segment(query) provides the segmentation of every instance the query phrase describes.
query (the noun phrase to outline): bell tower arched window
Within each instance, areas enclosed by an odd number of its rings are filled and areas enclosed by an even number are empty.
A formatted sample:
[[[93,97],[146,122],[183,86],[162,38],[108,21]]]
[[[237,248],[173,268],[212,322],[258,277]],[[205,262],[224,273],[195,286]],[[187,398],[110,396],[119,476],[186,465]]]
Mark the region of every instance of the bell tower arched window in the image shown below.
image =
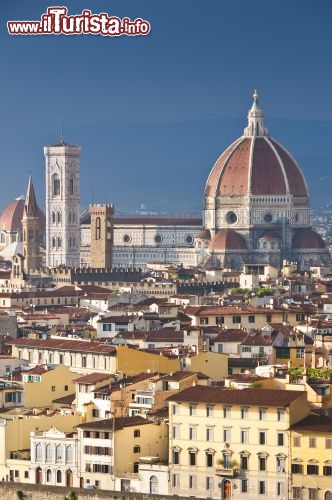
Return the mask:
[[[60,180],[58,176],[58,175],[54,174],[52,178],[52,192],[53,196],[59,196],[60,194]]]

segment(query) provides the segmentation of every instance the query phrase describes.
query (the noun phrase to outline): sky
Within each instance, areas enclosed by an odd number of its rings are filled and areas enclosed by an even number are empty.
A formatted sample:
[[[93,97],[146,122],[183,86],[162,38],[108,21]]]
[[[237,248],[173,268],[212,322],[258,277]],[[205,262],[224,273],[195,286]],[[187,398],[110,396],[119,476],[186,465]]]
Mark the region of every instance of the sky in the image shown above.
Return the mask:
[[[70,35],[9,35],[6,22],[17,20],[39,20],[49,7],[57,5],[43,0],[13,0],[3,2],[0,14],[0,148],[0,211],[16,197],[25,194],[30,170],[33,177],[39,205],[44,209],[45,185],[44,145],[58,143],[61,136],[61,115],[65,142],[81,146],[81,209],[92,203],[114,203],[117,212],[122,213],[142,207],[156,212],[192,213],[201,211],[205,181],[216,159],[231,142],[241,135],[245,126],[254,88],[258,90],[260,106],[265,113],[265,123],[271,135],[284,145],[298,161],[307,178],[313,205],[330,200],[332,154],[330,148],[332,129],[332,69],[331,60],[332,38],[332,2],[328,0],[167,0],[83,0],[66,0],[68,15],[78,15],[84,9],[132,20],[140,18],[149,22],[152,29],[148,35],[111,37],[91,34]]]

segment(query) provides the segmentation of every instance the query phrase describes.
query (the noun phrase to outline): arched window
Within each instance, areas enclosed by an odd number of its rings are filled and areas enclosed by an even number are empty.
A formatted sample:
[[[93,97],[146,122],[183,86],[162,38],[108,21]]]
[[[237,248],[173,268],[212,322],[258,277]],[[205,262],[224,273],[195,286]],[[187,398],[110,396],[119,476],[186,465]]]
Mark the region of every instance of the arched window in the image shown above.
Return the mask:
[[[58,237],[57,240],[57,247],[60,248],[61,248],[62,244],[62,242],[61,237]]]
[[[40,443],[39,442],[36,446],[35,451],[35,456],[37,461],[40,461],[42,457],[42,448]]]
[[[102,239],[101,238],[101,219],[102,218],[98,217],[96,219],[96,234],[95,236],[96,240]]]
[[[1,233],[0,237],[0,241],[1,243],[5,243],[5,237],[4,233]]]
[[[52,445],[50,444],[49,443],[46,447],[45,453],[46,457],[46,461],[51,461],[52,459]]]
[[[47,469],[46,474],[46,482],[51,482],[52,478],[52,473],[50,469]]]
[[[55,223],[56,221],[56,215],[54,211],[52,213],[52,223]]]
[[[74,194],[74,180],[72,177],[69,181],[69,194],[72,195]]]
[[[57,214],[57,224],[61,224],[61,211],[58,211]]]
[[[71,462],[73,459],[73,449],[71,445],[68,445],[66,448],[65,453],[66,451],[66,458],[65,456],[66,462]]]
[[[150,487],[150,494],[158,494],[158,478],[154,475],[152,476],[151,476],[149,481]]]
[[[53,196],[59,196],[60,194],[60,181],[59,177],[55,174],[52,178],[52,192]]]
[[[33,234],[33,230],[31,229],[29,229],[28,236],[29,234],[28,238],[29,236],[29,242],[32,242],[34,239]]]
[[[332,500],[332,491],[326,491],[324,496],[324,500]]]
[[[72,214],[73,213],[69,212],[68,217],[68,222],[71,223],[72,221]]]
[[[57,483],[61,483],[62,481],[62,474],[61,470],[58,470],[56,474],[56,481]]]
[[[56,248],[56,239],[54,236],[52,239],[52,248]]]
[[[57,445],[56,448],[56,452],[55,457],[56,461],[58,461],[62,460],[62,445]]]

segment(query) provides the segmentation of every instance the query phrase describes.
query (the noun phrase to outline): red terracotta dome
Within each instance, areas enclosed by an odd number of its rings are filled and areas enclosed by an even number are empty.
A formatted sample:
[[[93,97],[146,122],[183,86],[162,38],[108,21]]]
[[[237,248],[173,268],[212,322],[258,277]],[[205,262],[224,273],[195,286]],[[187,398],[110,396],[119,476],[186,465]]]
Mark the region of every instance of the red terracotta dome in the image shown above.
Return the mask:
[[[292,249],[325,249],[326,247],[325,243],[320,235],[311,229],[307,228],[303,229],[297,231],[293,237],[292,244]]]
[[[226,228],[228,229],[223,229],[219,231],[213,238],[209,244],[209,250],[213,251],[220,250],[226,250],[224,249],[233,250],[247,250],[247,245],[245,239],[238,233],[234,229]]]
[[[258,107],[257,95],[255,92],[253,105],[249,112],[248,119],[248,126],[244,131],[244,135],[238,139],[223,152],[214,165],[207,180],[205,191],[205,197],[233,197],[251,195],[264,195],[273,196],[292,195],[296,197],[305,198],[309,196],[307,185],[301,170],[292,156],[276,141],[269,136],[263,122],[263,113]]]
[[[25,202],[25,198],[21,197],[16,199],[7,206],[4,210],[0,217],[0,230],[10,233],[14,233],[18,231],[22,232],[22,220]],[[45,222],[45,216],[38,206],[39,218],[40,218],[41,230],[45,230],[46,223]]]

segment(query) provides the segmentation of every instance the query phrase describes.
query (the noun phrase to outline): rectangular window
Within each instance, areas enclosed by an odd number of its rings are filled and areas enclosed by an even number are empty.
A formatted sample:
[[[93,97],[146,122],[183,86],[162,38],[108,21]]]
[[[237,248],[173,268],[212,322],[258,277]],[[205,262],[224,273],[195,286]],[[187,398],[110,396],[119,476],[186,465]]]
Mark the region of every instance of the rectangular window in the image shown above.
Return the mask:
[[[173,429],[172,433],[173,439],[179,439],[180,437],[180,427],[177,425],[173,425]]]
[[[325,448],[328,449],[332,449],[332,439],[330,438],[326,438],[325,441]]]
[[[302,474],[303,472],[303,468],[302,464],[298,463],[292,463],[291,466],[291,472],[294,474]]]
[[[296,351],[296,358],[299,359],[303,359],[304,357],[304,348],[297,348]]]
[[[219,325],[217,326],[224,324],[224,316],[216,316],[216,325]]]
[[[318,495],[317,488],[308,488],[308,496],[309,500],[316,500],[318,499]]]
[[[213,477],[209,476],[207,476],[206,479],[206,490],[207,490],[211,492],[213,489]]]
[[[316,438],[312,437],[309,437],[309,448],[316,448]]]
[[[293,439],[293,446],[296,447],[300,447],[301,445],[301,437],[299,436],[294,436]]]
[[[252,349],[251,346],[242,346],[242,353],[251,353]]]
[[[226,418],[231,418],[231,407],[229,406],[224,406],[223,409],[223,417]]]
[[[283,409],[277,409],[277,420],[280,421],[284,421],[285,419],[285,410]]]
[[[278,456],[280,457],[277,457],[276,462],[277,472],[285,472],[285,459],[286,458]]]
[[[242,481],[241,479],[241,493],[248,493],[248,481],[247,479],[243,479]]]
[[[172,414],[175,415],[179,415],[180,413],[180,406],[176,404],[172,405]]]
[[[278,446],[284,446],[284,434],[282,433],[278,433],[277,438]]]
[[[266,408],[259,408],[259,420],[266,420]]]
[[[194,466],[196,465],[196,452],[192,451],[189,451],[189,465]]]
[[[213,441],[214,433],[214,429],[212,428],[207,428],[206,431],[206,441]]]
[[[227,428],[224,428],[223,431],[223,439],[224,443],[230,443],[231,439],[231,429]]]
[[[179,487],[179,474],[172,474],[172,487]]]
[[[247,419],[248,417],[248,408],[246,407],[241,407],[241,419]]]
[[[92,414],[93,417],[95,418],[99,418],[99,410],[97,409],[93,409]]]
[[[140,430],[138,429],[134,429],[134,438],[140,437]]]
[[[206,466],[209,467],[213,467],[213,453],[209,452],[206,452]]]
[[[189,438],[190,440],[194,440],[198,439],[196,437],[196,426],[193,426],[189,427]]]
[[[260,495],[266,494],[266,482],[264,481],[259,481],[258,490]]]
[[[213,409],[214,409],[213,405],[207,405],[206,408],[206,416],[209,417],[213,416]]]
[[[51,389],[52,392],[55,392],[56,390],[56,386],[52,386]]]
[[[330,466],[323,466],[323,475],[326,476],[332,476],[332,465],[328,465]]]
[[[234,315],[232,319],[233,323],[234,324],[240,324],[241,322],[241,316],[237,315],[235,317]]]
[[[240,468],[243,470],[248,470],[248,456],[246,455],[242,455],[240,458]]]
[[[221,354],[224,352],[223,344],[219,343],[217,344],[218,348],[218,353]]]
[[[264,457],[259,457],[259,470],[261,471],[265,471],[266,469],[266,458]]]
[[[253,315],[249,315],[248,318],[249,323],[255,323],[255,316]]]
[[[179,459],[180,455],[178,450],[172,450],[172,463],[176,465],[180,464],[179,463]]]
[[[307,467],[307,475],[318,475],[319,471],[319,468],[317,464],[308,464]]]
[[[244,444],[248,443],[248,430],[241,430],[241,443]]]
[[[259,434],[259,444],[261,445],[265,445],[266,443],[266,432],[264,431],[260,431]]]
[[[268,322],[272,322],[272,314],[267,314],[266,317],[266,321]]]
[[[292,494],[293,500],[301,500],[302,496],[302,488],[300,487],[293,487],[292,490]]]
[[[196,476],[193,475],[189,475],[189,489],[196,489]]]
[[[208,323],[208,317],[201,317],[200,320],[200,325],[207,325]]]
[[[195,405],[189,405],[189,415],[191,416],[195,416],[197,413],[197,406]]]
[[[285,488],[285,483],[283,482],[277,482],[277,496],[284,496]]]

